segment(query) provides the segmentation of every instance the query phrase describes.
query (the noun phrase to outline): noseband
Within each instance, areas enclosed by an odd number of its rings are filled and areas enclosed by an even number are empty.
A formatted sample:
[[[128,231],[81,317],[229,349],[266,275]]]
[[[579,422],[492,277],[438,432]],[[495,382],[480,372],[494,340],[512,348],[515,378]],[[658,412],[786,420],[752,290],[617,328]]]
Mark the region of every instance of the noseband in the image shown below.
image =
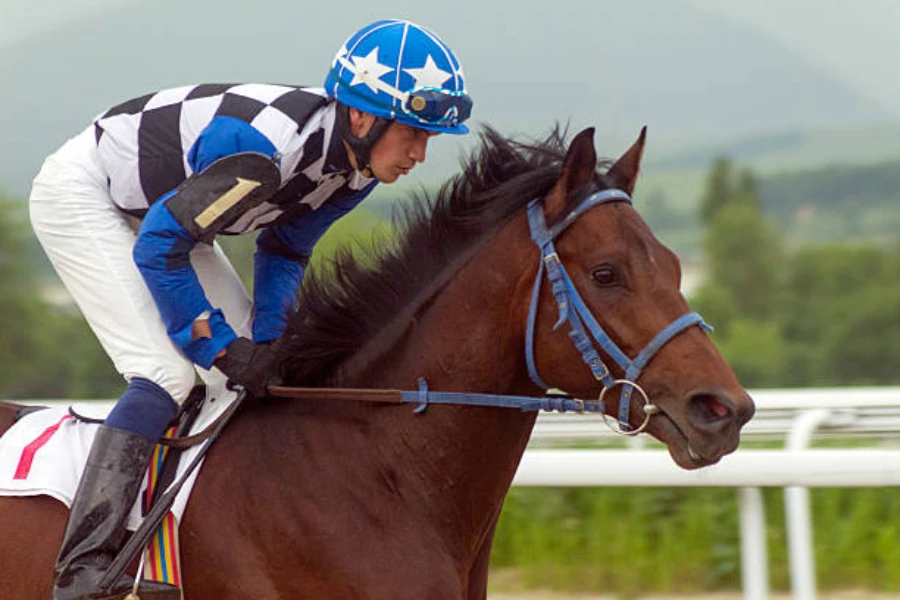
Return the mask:
[[[525,353],[529,374],[534,383],[545,390],[551,389],[538,374],[534,353],[535,324],[542,280],[545,272],[556,301],[559,317],[554,326],[555,331],[567,320],[571,328],[569,336],[594,376],[603,385],[597,402],[602,405],[607,392],[617,386],[622,386],[616,427],[606,422],[615,432],[627,435],[636,435],[646,428],[651,417],[661,411],[659,407],[651,403],[647,394],[636,382],[645,366],[664,345],[677,335],[695,324],[707,331],[713,331],[697,312],[690,312],[678,318],[663,329],[631,360],[606,333],[588,309],[560,260],[553,242],[586,211],[599,205],[619,201],[631,203],[631,197],[620,189],[607,189],[588,195],[568,214],[551,228],[547,227],[541,198],[531,201],[527,209],[531,236],[541,252],[541,261],[533,288],[527,324]],[[629,425],[630,402],[633,390],[637,390],[643,401],[644,420],[636,429]],[[616,363],[624,374],[622,379],[615,379],[601,358],[597,346]]]

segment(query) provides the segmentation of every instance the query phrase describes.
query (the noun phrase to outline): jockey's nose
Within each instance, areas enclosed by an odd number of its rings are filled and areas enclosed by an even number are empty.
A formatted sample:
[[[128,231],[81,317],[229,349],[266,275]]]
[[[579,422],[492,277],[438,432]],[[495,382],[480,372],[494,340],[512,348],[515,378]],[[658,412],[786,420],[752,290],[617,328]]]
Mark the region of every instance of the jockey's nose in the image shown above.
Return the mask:
[[[430,136],[427,131],[420,131],[411,145],[410,150],[409,157],[418,163],[422,163],[426,160],[427,150],[427,146]]]

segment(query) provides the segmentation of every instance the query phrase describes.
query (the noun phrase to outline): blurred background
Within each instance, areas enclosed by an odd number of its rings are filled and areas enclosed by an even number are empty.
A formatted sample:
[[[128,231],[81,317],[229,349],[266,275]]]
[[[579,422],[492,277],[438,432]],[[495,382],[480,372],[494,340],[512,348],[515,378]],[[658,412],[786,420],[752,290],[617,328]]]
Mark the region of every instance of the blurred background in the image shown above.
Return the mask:
[[[42,159],[111,105],[165,87],[202,82],[255,81],[320,86],[336,49],[352,31],[379,17],[404,17],[436,30],[461,57],[475,104],[474,120],[523,139],[543,137],[558,121],[574,132],[594,125],[599,155],[619,156],[647,124],[649,137],[635,204],[659,237],[680,255],[684,268],[684,293],[716,329],[715,340],[748,388],[899,385],[900,373],[900,79],[894,65],[900,52],[900,3],[887,0],[567,0],[540,5],[500,0],[489,2],[346,1],[339,4],[272,0],[262,5],[230,0],[42,0],[0,0],[0,361],[0,398],[114,398],[124,388],[43,257],[27,222],[26,197]],[[731,489],[513,489],[506,507],[495,546],[492,588],[496,593],[537,588],[632,597],[655,593],[725,593],[740,586],[738,518]],[[900,594],[900,495],[890,488],[820,490],[813,496],[819,585],[824,589]],[[383,186],[324,239],[314,260],[322,261],[336,243],[389,221],[393,204],[406,201],[411,191],[434,188],[458,170],[459,160],[478,140],[443,136],[430,144],[428,161],[395,186]],[[772,585],[786,589],[783,524],[776,517],[769,525]],[[249,272],[252,240],[237,240],[226,245],[240,271]],[[765,498],[772,515],[782,510],[778,493]]]

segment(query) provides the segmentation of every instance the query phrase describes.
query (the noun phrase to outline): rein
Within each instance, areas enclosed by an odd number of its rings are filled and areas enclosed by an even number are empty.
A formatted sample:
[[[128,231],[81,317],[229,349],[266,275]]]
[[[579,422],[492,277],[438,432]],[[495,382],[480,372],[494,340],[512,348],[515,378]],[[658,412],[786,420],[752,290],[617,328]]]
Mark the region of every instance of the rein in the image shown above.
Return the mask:
[[[420,414],[433,404],[512,408],[528,411],[599,413],[614,432],[626,435],[635,435],[645,430],[652,416],[662,410],[650,402],[648,394],[636,382],[644,368],[663,346],[680,333],[695,325],[707,331],[713,330],[697,312],[686,313],[664,328],[632,360],[623,352],[598,323],[581,297],[559,258],[553,242],[586,211],[599,205],[619,201],[631,203],[631,197],[622,190],[609,189],[589,194],[560,221],[550,228],[546,224],[541,198],[535,199],[528,204],[527,211],[531,235],[541,254],[541,260],[532,291],[527,324],[525,353],[529,374],[533,382],[548,393],[542,397],[458,392],[430,391],[424,378],[418,379],[418,390],[268,386],[268,395],[300,399],[365,401],[389,404],[418,404],[413,412]],[[597,400],[584,400],[557,393],[539,375],[535,359],[535,342],[536,318],[542,281],[545,273],[556,301],[559,317],[553,328],[557,329],[567,321],[572,328],[568,335],[602,388]],[[191,436],[160,441],[166,445],[183,448],[205,440],[223,424],[223,415],[205,430]],[[617,386],[622,387],[616,425],[610,424],[605,413],[604,395]],[[635,389],[643,400],[644,421],[633,429],[629,423],[630,401]],[[601,358],[597,346],[617,364],[624,376],[616,380]]]
[[[529,374],[533,382],[548,393],[543,397],[428,391],[426,380],[419,378],[419,391],[358,389],[348,388],[309,388],[269,386],[269,395],[296,398],[369,401],[393,404],[418,403],[414,412],[421,413],[431,404],[445,404],[515,408],[525,411],[589,412],[600,413],[613,431],[626,435],[636,435],[646,428],[652,415],[660,412],[660,408],[651,403],[647,394],[636,382],[644,368],[661,348],[678,334],[695,325],[709,331],[713,330],[697,312],[686,313],[665,327],[631,360],[616,344],[598,323],[579,294],[555,250],[553,242],[586,211],[599,205],[617,201],[631,202],[630,196],[622,190],[608,189],[588,195],[558,223],[548,229],[545,220],[541,198],[529,202],[527,213],[532,238],[540,250],[541,260],[533,288],[527,323],[525,352]],[[557,305],[560,316],[553,329],[568,321],[571,327],[569,335],[590,370],[603,387],[597,400],[583,400],[551,392],[551,387],[539,376],[534,356],[535,324],[541,285],[545,272]],[[606,421],[604,397],[607,392],[617,386],[622,386],[616,427]],[[636,429],[629,425],[630,401],[635,389],[642,398],[645,418]],[[615,379],[600,357],[594,342],[623,370],[623,378]]]
[[[365,401],[390,404],[402,404],[411,403],[419,405],[412,411],[420,415],[430,405],[459,405],[506,408],[517,408],[524,412],[541,410],[563,412],[603,412],[603,404],[597,400],[591,401],[581,400],[564,395],[550,394],[544,397],[505,395],[479,393],[430,391],[424,378],[419,378],[417,391],[389,389],[340,388],[291,387],[287,386],[269,386],[268,395],[301,399]]]

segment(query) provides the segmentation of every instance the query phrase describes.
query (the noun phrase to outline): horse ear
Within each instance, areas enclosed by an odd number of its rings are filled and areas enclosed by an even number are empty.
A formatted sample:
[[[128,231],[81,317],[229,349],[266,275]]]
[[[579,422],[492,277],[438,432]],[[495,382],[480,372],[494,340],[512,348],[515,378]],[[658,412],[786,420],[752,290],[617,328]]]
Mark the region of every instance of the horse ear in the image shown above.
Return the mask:
[[[633,194],[639,172],[645,145],[647,128],[645,125],[641,130],[638,138],[634,143],[616,162],[609,170],[607,175],[615,184],[620,189],[631,195]]]
[[[550,192],[545,198],[545,211],[548,221],[552,221],[563,209],[570,193],[588,183],[594,175],[597,165],[597,157],[593,142],[594,128],[589,127],[577,134],[572,140],[567,151],[563,164],[560,177]]]

